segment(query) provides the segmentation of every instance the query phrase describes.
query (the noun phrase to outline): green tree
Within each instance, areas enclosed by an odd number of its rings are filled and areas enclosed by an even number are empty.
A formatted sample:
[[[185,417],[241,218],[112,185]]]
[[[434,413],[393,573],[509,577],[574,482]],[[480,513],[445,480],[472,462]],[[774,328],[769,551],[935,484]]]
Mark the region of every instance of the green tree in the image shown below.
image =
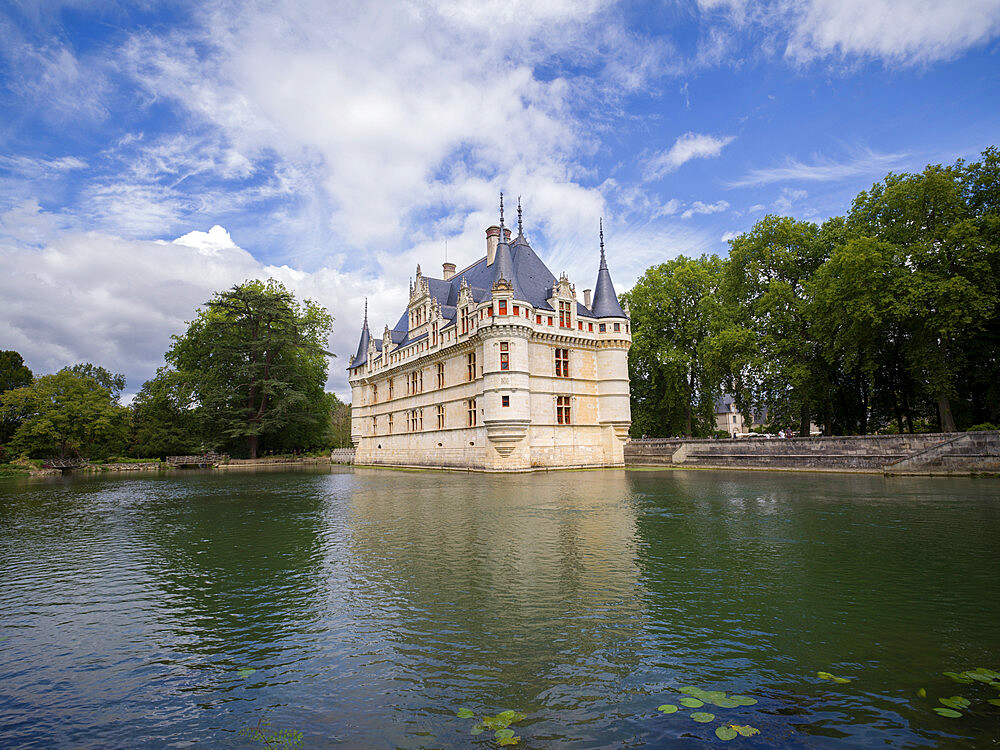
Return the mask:
[[[682,256],[647,270],[632,289],[623,296],[630,308],[633,342],[629,355],[630,383],[632,398],[633,434],[659,436],[679,434],[706,435],[715,429],[714,402],[721,395],[718,372],[710,366],[709,354],[710,340],[719,326],[719,302],[717,292],[724,263],[715,256],[688,259]]]
[[[332,438],[331,445],[335,448],[348,448],[352,447],[351,434],[351,404],[341,402],[335,394],[329,394],[330,400],[332,431]]]
[[[766,409],[770,423],[778,425],[798,423],[800,434],[808,436],[813,412],[825,394],[827,385],[826,368],[811,326],[810,307],[807,285],[812,275],[823,262],[828,245],[815,224],[769,215],[756,224],[751,231],[733,239],[722,287],[722,300],[727,319],[717,341],[716,356],[725,372],[727,389],[732,391],[738,407],[746,417],[758,409]]]
[[[18,352],[9,350],[0,352],[0,395],[10,390],[28,385],[32,382],[33,375],[30,369],[26,366],[22,357]],[[11,437],[21,421],[21,416],[13,413],[0,418],[0,449]]]
[[[160,368],[155,377],[145,383],[130,405],[131,417],[130,454],[139,457],[162,457],[204,452],[203,425],[191,382],[180,373],[168,368]]]
[[[984,168],[970,171],[960,163],[953,167],[929,166],[919,175],[890,175],[856,198],[847,221],[852,236],[878,239],[892,266],[898,287],[892,292],[894,317],[890,322],[901,330],[901,349],[908,375],[936,405],[942,431],[956,430],[952,402],[960,394],[957,386],[961,373],[970,365],[968,345],[996,318],[998,249],[991,231],[995,226],[988,211],[978,217],[969,200],[974,196],[987,205],[996,203],[985,186],[976,189]]]
[[[118,451],[123,446],[126,430],[125,411],[112,396],[111,392],[93,378],[66,368],[54,374],[37,378],[32,384],[8,391],[0,396],[0,415],[23,415],[22,421],[15,431],[9,445],[12,452],[35,457],[47,457],[57,454],[62,458],[79,455],[85,458],[100,458]]]
[[[330,421],[323,394],[328,356],[325,346],[332,327],[332,319],[323,308],[307,300],[300,305],[282,285],[271,278],[266,282],[252,280],[215,295],[190,323],[186,333],[176,337],[165,358],[190,381],[207,424],[213,426],[222,440],[246,442],[249,455],[256,458],[262,440],[281,441],[280,433],[293,425],[309,424],[320,429]]]

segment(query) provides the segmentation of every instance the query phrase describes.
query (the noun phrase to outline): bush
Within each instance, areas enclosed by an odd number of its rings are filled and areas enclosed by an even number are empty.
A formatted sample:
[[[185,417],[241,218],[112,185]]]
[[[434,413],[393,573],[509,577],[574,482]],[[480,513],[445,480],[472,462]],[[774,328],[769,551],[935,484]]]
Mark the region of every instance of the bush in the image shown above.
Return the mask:
[[[973,431],[995,431],[999,429],[997,425],[988,422],[986,423],[979,424],[968,427],[966,431],[972,432]]]

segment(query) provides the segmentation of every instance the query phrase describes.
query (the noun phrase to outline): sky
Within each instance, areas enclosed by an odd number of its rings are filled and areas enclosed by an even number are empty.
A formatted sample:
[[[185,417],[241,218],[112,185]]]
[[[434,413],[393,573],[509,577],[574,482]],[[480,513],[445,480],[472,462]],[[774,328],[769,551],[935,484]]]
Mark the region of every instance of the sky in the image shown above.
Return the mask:
[[[437,277],[446,258],[462,268],[485,255],[485,228],[497,221],[498,194],[505,193],[508,225],[520,195],[526,236],[555,275],[565,270],[580,296],[595,283],[599,259],[598,222],[603,217],[608,263],[618,292],[627,291],[646,268],[680,255],[727,254],[728,241],[770,213],[818,222],[847,211],[854,196],[888,174],[971,158],[1000,141],[1000,0],[676,0],[616,2],[609,0],[449,0],[445,1],[215,0],[116,3],[110,0],[9,0],[0,7],[0,348],[17,350],[37,375],[86,360],[126,375],[128,398],[164,364],[163,354],[211,295],[248,279],[274,277],[335,316],[328,389],[349,401],[345,367],[356,348],[366,298],[375,335],[402,314],[415,267]]]

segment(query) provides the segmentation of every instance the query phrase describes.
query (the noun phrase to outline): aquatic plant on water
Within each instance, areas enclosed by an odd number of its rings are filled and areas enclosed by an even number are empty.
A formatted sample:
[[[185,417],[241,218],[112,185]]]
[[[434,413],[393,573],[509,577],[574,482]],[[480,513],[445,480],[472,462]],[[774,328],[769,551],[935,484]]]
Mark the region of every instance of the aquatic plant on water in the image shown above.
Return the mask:
[[[269,749],[293,750],[301,745],[303,736],[301,731],[292,729],[272,729],[269,721],[262,717],[255,726],[245,727],[238,732],[239,736],[248,738],[252,742],[260,742]]]
[[[1000,671],[979,667],[961,672],[946,671],[942,673],[953,681],[960,684],[970,686],[970,690],[982,690],[984,686],[1000,691]],[[954,719],[962,718],[973,705],[973,700],[961,695],[953,695],[948,697],[938,698],[939,706],[933,706],[931,710],[942,717]],[[1000,696],[992,698],[985,699],[985,703],[1000,708]],[[927,698],[927,691],[922,687],[918,692],[918,697]]]
[[[510,710],[505,710],[493,716],[485,716],[470,729],[471,736],[478,736],[483,734],[488,730],[493,731],[495,740],[498,746],[515,746],[522,740],[510,726],[524,720],[527,715],[521,712]],[[475,718],[475,712],[467,708],[459,708],[456,712],[457,718]]]
[[[727,709],[752,706],[758,703],[757,699],[743,695],[729,695],[724,691],[707,690],[696,686],[684,686],[677,690],[685,696],[678,699],[678,703],[687,708],[701,708],[708,704]],[[716,727],[715,734],[718,739],[728,741],[740,736],[747,737],[758,734],[759,730],[752,726],[729,723]],[[716,719],[716,714],[706,711],[693,711],[688,717],[698,723],[710,723]],[[665,715],[678,713],[678,706],[670,703],[664,703],[656,710]]]

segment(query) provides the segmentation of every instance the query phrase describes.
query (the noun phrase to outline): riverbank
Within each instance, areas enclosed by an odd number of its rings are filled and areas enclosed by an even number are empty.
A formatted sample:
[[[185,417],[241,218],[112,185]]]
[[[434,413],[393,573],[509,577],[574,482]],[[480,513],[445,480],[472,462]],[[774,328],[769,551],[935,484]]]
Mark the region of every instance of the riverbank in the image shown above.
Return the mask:
[[[683,468],[845,472],[896,475],[957,475],[1000,474],[1000,431],[936,433],[909,435],[830,436],[782,439],[768,438],[746,438],[727,440],[663,439],[634,440],[625,447],[625,465]]]

